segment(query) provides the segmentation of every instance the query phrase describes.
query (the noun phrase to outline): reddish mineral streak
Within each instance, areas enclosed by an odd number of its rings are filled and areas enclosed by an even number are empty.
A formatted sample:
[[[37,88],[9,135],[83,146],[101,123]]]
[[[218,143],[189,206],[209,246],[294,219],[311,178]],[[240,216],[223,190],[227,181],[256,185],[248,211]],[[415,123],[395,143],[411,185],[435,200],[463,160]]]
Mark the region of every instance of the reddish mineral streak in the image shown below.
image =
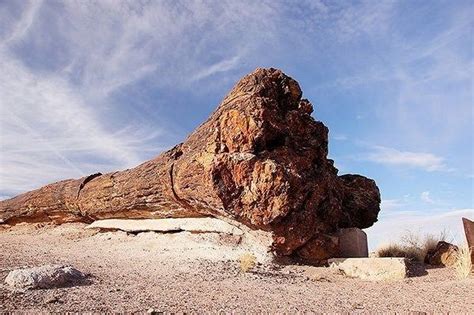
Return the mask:
[[[328,129],[322,122],[316,121],[310,116],[313,109],[309,101],[301,98],[302,92],[297,82],[277,69],[258,69],[240,80],[207,121],[200,126],[182,143],[155,158],[132,169],[105,174],[98,173],[84,178],[67,180],[51,184],[0,203],[0,219],[7,223],[52,221],[56,223],[112,218],[150,218],[210,216],[225,217],[238,221],[252,228],[274,232],[274,248],[277,255],[301,254],[303,258],[318,250],[312,247],[330,244],[328,235],[339,228],[353,227],[366,228],[376,222],[380,203],[379,190],[373,180],[357,175],[338,176],[332,160],[328,159]]]

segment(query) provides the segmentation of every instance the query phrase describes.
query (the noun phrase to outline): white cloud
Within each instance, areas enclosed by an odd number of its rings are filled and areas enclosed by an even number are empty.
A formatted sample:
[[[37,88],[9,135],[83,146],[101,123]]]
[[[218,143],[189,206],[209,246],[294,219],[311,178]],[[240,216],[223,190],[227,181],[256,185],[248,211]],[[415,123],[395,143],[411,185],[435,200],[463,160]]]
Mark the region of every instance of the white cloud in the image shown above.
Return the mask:
[[[473,61],[471,57],[471,45],[464,38],[469,38],[472,31],[472,10],[466,10],[461,6],[457,8],[454,6],[445,11],[443,21],[439,23],[440,29],[424,36],[415,36],[414,39],[396,27],[390,29],[390,41],[385,56],[381,57],[377,49],[371,50],[371,54],[363,54],[368,61],[367,66],[356,65],[353,69],[349,66],[336,79],[318,84],[317,89],[325,88],[332,89],[336,88],[360,91],[367,89],[373,90],[377,86],[385,86],[393,92],[383,93],[383,98],[376,101],[384,105],[372,107],[371,115],[383,124],[379,129],[379,133],[371,137],[384,138],[392,142],[438,148],[449,147],[454,143],[458,143],[468,135],[472,141],[472,75]],[[410,13],[405,18],[412,23],[425,17],[427,11],[421,9]],[[379,44],[374,37],[369,37],[369,42],[375,45]],[[390,20],[386,20],[381,29],[390,25]],[[452,93],[452,86],[456,86],[456,93]],[[369,17],[363,17],[369,21],[374,20]],[[386,4],[391,1],[381,1]]]
[[[43,2],[42,0],[38,0],[36,1],[32,1],[29,6],[27,6],[23,15],[14,26],[13,31],[9,33],[7,37],[1,42],[2,46],[9,44],[18,40],[22,38],[29,30],[32,24],[35,19],[37,13]]]
[[[381,202],[381,206],[380,204],[381,211],[391,211],[399,209],[400,207],[404,205],[405,204],[398,199],[383,199]]]
[[[342,134],[336,134],[338,135],[334,135],[332,138],[335,140],[340,141],[344,141],[348,139],[346,135]]]
[[[372,152],[369,153],[367,159],[374,162],[387,165],[405,166],[423,169],[429,172],[436,171],[447,171],[448,169],[443,158],[430,153],[416,152],[402,151],[392,148],[380,146],[374,146]]]
[[[92,5],[88,2],[66,2],[65,15],[54,17],[66,26],[65,35],[69,37],[67,43],[76,54],[71,59],[68,70],[74,73],[83,73],[79,80],[85,91],[93,89],[98,93],[112,93],[119,88],[148,77],[159,86],[185,86],[194,81],[199,80],[216,73],[221,73],[237,68],[242,57],[250,53],[254,53],[275,39],[278,11],[267,3],[224,1],[217,3],[206,3],[199,1],[179,1],[165,2],[153,1],[142,5],[138,2],[97,1]],[[98,27],[90,21],[101,21]],[[263,28],[266,32],[258,32]]]
[[[388,1],[375,2],[368,0],[353,2],[333,2],[314,0],[297,0],[292,2],[286,1],[282,2],[274,1],[270,2],[272,6],[285,13],[296,18],[285,21],[286,28],[290,27],[293,32],[290,36],[301,38],[310,34],[325,35],[340,42],[345,42],[354,41],[363,36],[382,36],[389,26],[393,15],[393,7],[396,2]],[[300,45],[304,45],[303,41]]]
[[[423,202],[431,204],[434,204],[435,203],[433,199],[431,198],[430,193],[429,191],[425,191],[420,194],[420,198]]]
[[[20,63],[6,54],[0,52],[0,97],[1,103],[0,130],[0,145],[2,153],[0,157],[0,176],[2,189],[17,193],[51,181],[67,177],[78,177],[92,172],[124,168],[136,165],[141,161],[138,151],[145,150],[147,141],[160,135],[160,129],[156,128],[153,132],[145,131],[146,136],[137,141],[136,137],[141,131],[139,127],[129,126],[127,132],[112,133],[103,127],[96,113],[84,103],[83,98],[65,81],[55,76],[47,77],[33,74]],[[86,163],[88,159],[104,161],[93,163]],[[15,106],[4,106],[10,104]]]
[[[390,24],[390,20],[393,13],[393,7],[396,2],[388,1],[381,1],[377,2],[371,1],[361,1],[360,4],[344,6],[341,11],[340,16],[336,23],[337,27],[337,33],[339,37],[345,40],[353,40],[359,35],[364,35],[368,34],[375,35],[381,35],[385,33]]]
[[[192,80],[195,81],[208,77],[217,73],[225,72],[234,69],[238,64],[240,57],[235,55],[232,59],[224,60],[207,67],[193,76]]]

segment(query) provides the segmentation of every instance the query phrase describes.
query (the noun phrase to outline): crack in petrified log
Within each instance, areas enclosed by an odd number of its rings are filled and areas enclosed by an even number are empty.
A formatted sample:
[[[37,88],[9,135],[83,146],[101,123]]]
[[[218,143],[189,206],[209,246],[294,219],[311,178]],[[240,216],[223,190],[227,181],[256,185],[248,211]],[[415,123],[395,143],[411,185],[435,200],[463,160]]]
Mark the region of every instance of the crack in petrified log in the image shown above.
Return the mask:
[[[86,184],[93,179],[97,177],[102,175],[103,174],[99,172],[99,173],[92,174],[86,177],[81,183],[78,190],[77,195],[77,199],[79,199],[79,196],[81,191]]]
[[[380,202],[380,194],[374,181],[358,175],[338,176],[332,160],[328,159],[328,129],[323,123],[313,119],[311,102],[301,98],[302,92],[297,82],[277,69],[258,69],[240,80],[212,115],[182,143],[155,158],[132,169],[74,180],[68,180],[51,184],[0,203],[0,219],[9,224],[21,222],[46,221],[61,222],[111,218],[151,218],[212,216],[234,220],[253,228],[273,232],[275,252],[281,256],[299,252],[311,253],[318,251],[304,250],[304,246],[312,246],[339,228],[348,227],[367,228],[376,221]]]
[[[169,172],[170,180],[170,185],[173,196],[175,201],[179,204],[185,209],[190,208],[190,206],[186,201],[186,200],[179,197],[177,193],[175,188],[174,173],[174,169],[175,163],[173,162],[172,161]],[[181,150],[177,150],[174,156],[175,159],[178,159],[182,154]]]

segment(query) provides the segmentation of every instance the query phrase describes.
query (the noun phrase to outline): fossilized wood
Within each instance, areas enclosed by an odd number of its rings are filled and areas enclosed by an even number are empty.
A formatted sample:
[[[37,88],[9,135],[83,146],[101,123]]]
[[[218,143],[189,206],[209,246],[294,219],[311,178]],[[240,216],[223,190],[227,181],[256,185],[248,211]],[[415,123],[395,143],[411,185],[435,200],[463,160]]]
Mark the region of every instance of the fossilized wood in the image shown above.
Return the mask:
[[[211,216],[235,220],[252,228],[274,232],[274,250],[280,255],[289,255],[298,250],[307,253],[312,252],[301,247],[319,243],[313,238],[347,227],[367,228],[376,221],[380,202],[380,194],[374,181],[358,175],[338,176],[332,160],[327,159],[328,147],[328,128],[322,123],[311,118],[312,106],[308,100],[301,99],[302,93],[297,82],[276,69],[258,69],[239,81],[207,121],[197,128],[185,141],[159,156],[132,169],[102,175],[96,174],[81,179],[58,182],[8,200],[0,202],[0,218],[10,224],[25,221],[86,221],[109,218],[151,218]]]
[[[471,251],[471,260],[474,267],[474,222],[466,218],[462,218],[467,244]]]

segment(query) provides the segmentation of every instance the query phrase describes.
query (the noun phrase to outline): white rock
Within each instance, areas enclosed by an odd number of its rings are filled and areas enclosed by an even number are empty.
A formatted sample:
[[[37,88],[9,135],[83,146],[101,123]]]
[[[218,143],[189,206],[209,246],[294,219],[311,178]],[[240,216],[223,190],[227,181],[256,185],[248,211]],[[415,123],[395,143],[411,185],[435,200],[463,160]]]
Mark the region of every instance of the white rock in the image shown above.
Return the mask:
[[[86,276],[76,269],[70,266],[56,265],[47,265],[43,266],[24,269],[19,269],[11,271],[6,278],[5,281],[8,285],[16,289],[35,289],[40,288],[44,289],[48,288],[61,287],[72,285],[84,280]]]
[[[205,218],[178,218],[156,219],[113,219],[99,220],[95,221],[85,228],[115,229],[130,232],[145,232],[149,231],[162,232],[185,231],[198,232],[212,232],[239,235],[243,234],[242,230],[222,220],[207,217]]]
[[[331,268],[337,269],[341,271],[347,276],[367,280],[399,280],[405,278],[407,275],[407,266],[404,258],[378,258],[339,258],[329,259],[328,262]]]

